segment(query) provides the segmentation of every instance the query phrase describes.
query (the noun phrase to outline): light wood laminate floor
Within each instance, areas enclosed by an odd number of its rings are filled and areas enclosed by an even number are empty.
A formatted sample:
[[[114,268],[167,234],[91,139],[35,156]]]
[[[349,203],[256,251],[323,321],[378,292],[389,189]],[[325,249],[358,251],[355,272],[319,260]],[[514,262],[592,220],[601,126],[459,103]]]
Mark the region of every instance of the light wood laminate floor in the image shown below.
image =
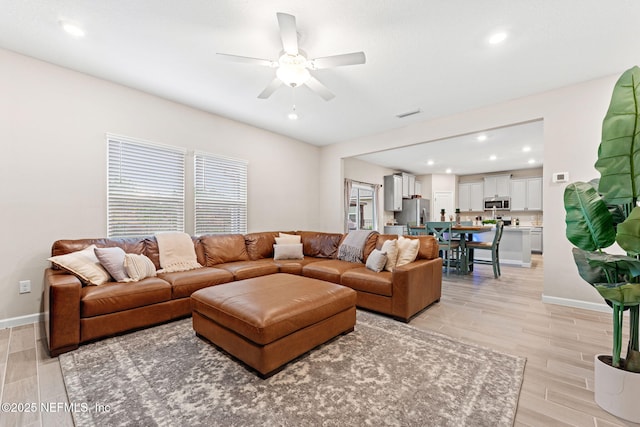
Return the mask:
[[[592,426],[596,427],[633,425],[610,415],[598,407],[593,400],[593,358],[596,353],[610,353],[612,328],[609,314],[541,303],[543,262],[541,255],[534,255],[532,269],[504,266],[501,279],[494,279],[491,266],[477,265],[473,274],[468,276],[451,275],[443,278],[443,295],[441,301],[418,315],[409,323],[414,326],[440,332],[467,342],[526,357],[527,361],[515,426]],[[41,323],[0,330],[0,398],[2,402],[38,402],[68,403],[58,359],[47,356]],[[73,425],[70,413],[62,412],[0,413],[0,426],[55,426]]]

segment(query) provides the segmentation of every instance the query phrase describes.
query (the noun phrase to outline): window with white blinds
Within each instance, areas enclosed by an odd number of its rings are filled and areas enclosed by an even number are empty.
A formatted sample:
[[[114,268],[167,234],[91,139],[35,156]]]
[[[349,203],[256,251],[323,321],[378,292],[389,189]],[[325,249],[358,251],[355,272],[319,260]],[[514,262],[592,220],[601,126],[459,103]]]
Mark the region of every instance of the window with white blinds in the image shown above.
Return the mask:
[[[196,152],[194,156],[195,190],[194,198],[195,202],[195,235],[212,234],[238,233],[243,234],[247,232],[247,172],[248,166],[246,161],[221,157],[206,153]]]
[[[122,237],[151,235],[163,231],[184,231],[185,179],[185,150],[179,148],[153,144],[119,136],[107,135],[108,153],[108,212],[107,217],[109,237]]]

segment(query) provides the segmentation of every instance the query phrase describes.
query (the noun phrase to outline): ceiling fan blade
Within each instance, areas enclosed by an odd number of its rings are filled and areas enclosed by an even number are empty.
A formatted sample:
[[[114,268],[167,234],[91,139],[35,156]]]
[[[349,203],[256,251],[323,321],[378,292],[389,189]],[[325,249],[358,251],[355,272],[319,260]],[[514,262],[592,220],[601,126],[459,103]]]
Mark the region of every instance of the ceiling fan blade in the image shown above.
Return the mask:
[[[270,97],[282,84],[282,82],[279,78],[274,78],[267,86],[258,96],[259,99],[266,99]]]
[[[311,76],[305,83],[310,89],[321,97],[326,101],[332,100],[335,96],[327,87],[315,78],[316,77]]]
[[[217,53],[220,57],[226,60],[234,62],[250,64],[265,66],[272,67],[277,67],[277,62],[272,61],[264,59],[248,57],[221,53]]]
[[[279,24],[283,48],[286,53],[294,56],[298,54],[298,44],[296,22],[295,16],[284,13],[277,13],[278,24]]]
[[[331,56],[313,59],[310,61],[313,69],[320,69],[352,65],[363,64],[366,62],[366,58],[364,52],[355,52],[351,53]]]

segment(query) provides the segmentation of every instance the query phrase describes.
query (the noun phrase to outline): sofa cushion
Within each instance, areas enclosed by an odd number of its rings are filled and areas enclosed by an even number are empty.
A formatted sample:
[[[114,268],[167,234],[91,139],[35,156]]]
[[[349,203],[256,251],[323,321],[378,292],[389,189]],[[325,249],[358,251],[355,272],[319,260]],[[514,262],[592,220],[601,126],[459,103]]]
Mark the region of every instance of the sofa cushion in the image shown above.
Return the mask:
[[[206,235],[200,237],[204,249],[206,261],[206,266],[213,267],[219,264],[240,261],[248,261],[249,257],[246,249],[244,236],[240,234],[223,234],[219,235]]]
[[[54,256],[66,254],[84,249],[94,243],[97,247],[120,247],[127,253],[133,253],[140,254],[145,253],[145,239],[139,238],[115,238],[111,239],[103,238],[98,239],[88,239],[58,240],[52,246],[51,255]]]
[[[377,272],[372,271],[363,266],[346,271],[341,277],[341,284],[349,287],[357,291],[365,292],[385,296],[392,296],[392,273],[387,271]]]
[[[139,282],[131,283],[109,282],[99,286],[94,286],[82,288],[81,293],[81,317],[85,318],[122,311],[154,304],[171,300],[171,288],[170,284],[163,280],[156,277],[143,279]]]
[[[250,260],[256,260],[266,258],[273,258],[274,251],[273,246],[275,243],[275,239],[279,234],[279,232],[260,232],[256,233],[251,233],[244,235],[246,250]]]
[[[322,258],[304,257],[303,259],[289,260],[274,260],[274,264],[278,266],[281,273],[287,273],[297,275],[302,275],[302,270],[305,265],[316,262],[324,261],[326,260]]]
[[[273,259],[261,259],[263,260],[249,261],[239,261],[227,263],[217,264],[216,267],[228,271],[233,274],[234,280],[240,280],[277,273],[279,272],[279,268]]]
[[[338,248],[343,238],[343,234],[301,231],[297,233],[301,236],[301,241],[303,244],[303,252],[305,256],[320,258],[330,258],[335,259],[337,256]]]
[[[339,260],[326,260],[308,264],[303,267],[302,272],[303,276],[327,281],[339,284],[341,275],[345,272],[355,268],[363,267],[363,264]]]
[[[172,299],[189,297],[195,291],[203,288],[233,281],[233,274],[229,271],[217,268],[207,267],[180,272],[160,273],[157,276],[170,283],[172,291]]]

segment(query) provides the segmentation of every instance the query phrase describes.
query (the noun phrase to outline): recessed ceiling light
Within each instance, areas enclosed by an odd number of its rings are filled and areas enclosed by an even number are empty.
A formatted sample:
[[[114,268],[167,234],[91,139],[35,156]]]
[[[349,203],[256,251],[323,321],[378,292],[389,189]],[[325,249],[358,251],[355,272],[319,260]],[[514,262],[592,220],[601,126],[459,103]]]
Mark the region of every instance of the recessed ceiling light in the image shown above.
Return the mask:
[[[495,45],[501,43],[505,41],[507,37],[507,33],[505,32],[498,32],[496,33],[495,33],[489,37],[488,42],[493,45]]]
[[[84,30],[82,29],[78,26],[69,22],[61,21],[60,20],[60,24],[65,31],[69,34],[75,37],[83,37],[85,34]]]
[[[526,146],[522,148],[522,151],[525,152],[529,152],[531,151],[531,147],[527,146]]]
[[[492,155],[488,158],[493,161],[497,159],[497,156],[496,155]]]
[[[485,141],[487,139],[487,135],[483,134],[482,134],[478,136],[477,135],[477,140],[480,141]]]
[[[535,162],[535,160],[533,159],[529,159],[528,162],[528,164],[534,164]]]
[[[291,120],[297,120],[299,118],[298,114],[294,111],[293,111],[289,113],[287,117]]]
[[[448,174],[451,174],[452,173],[452,169],[448,168],[447,168],[445,172]]]
[[[432,160],[428,160],[427,163],[427,165],[431,166],[434,165],[434,161]]]

